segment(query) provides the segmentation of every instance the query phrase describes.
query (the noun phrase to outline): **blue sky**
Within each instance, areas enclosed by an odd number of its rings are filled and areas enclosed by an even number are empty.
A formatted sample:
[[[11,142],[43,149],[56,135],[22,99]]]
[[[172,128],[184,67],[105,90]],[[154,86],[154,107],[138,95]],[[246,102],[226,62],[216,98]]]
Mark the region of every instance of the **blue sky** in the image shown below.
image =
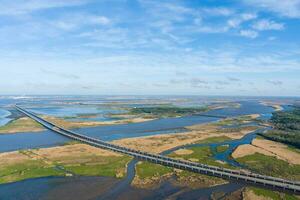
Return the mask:
[[[97,94],[101,95],[124,94],[228,95],[279,96],[300,96],[300,0],[178,0],[167,1],[161,0],[5,0],[0,0],[0,94]]]

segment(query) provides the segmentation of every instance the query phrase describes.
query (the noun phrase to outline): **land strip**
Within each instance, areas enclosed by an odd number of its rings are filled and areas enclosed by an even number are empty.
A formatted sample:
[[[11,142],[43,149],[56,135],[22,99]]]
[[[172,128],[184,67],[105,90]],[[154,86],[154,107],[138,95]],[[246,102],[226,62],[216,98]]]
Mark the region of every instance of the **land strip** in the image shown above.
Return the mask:
[[[121,178],[125,176],[126,172],[126,165],[132,159],[128,156],[123,155],[82,144],[69,144],[63,146],[47,148],[18,151],[0,154],[0,183],[4,183],[17,181],[29,178],[33,178],[47,176],[68,176],[73,174],[80,175],[108,176],[112,176]]]

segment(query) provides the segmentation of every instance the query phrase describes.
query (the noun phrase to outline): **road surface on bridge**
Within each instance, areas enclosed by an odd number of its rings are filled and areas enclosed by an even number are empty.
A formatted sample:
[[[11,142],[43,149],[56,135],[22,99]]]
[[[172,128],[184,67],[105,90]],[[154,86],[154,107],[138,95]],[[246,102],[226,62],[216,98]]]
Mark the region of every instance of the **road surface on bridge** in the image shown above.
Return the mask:
[[[278,190],[298,194],[300,194],[300,182],[293,181],[269,176],[262,175],[254,173],[237,170],[228,169],[204,164],[187,161],[176,159],[161,155],[140,151],[117,145],[74,132],[66,129],[62,127],[56,125],[38,116],[34,113],[26,110],[16,105],[17,109],[24,114],[33,119],[48,129],[53,131],[64,136],[96,147],[105,149],[129,155],[134,157],[140,160],[145,160],[153,163],[160,164],[166,166],[189,171],[202,174],[223,178],[232,181],[244,182],[245,183],[262,187],[270,188],[274,190]]]

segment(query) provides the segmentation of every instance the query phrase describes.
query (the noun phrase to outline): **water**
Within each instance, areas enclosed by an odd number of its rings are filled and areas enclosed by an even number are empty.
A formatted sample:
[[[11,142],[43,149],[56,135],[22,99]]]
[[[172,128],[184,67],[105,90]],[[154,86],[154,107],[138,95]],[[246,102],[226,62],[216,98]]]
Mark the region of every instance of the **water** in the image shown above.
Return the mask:
[[[254,101],[248,100],[250,101],[243,101],[237,102],[241,104],[239,108],[229,107],[209,111],[205,114],[213,115],[224,116],[228,117],[232,117],[241,115],[260,114],[264,115],[265,114],[270,114],[275,110],[271,107],[260,104],[258,101]]]
[[[256,131],[250,133],[239,139],[222,142],[203,144],[192,144],[180,146],[165,151],[160,154],[167,155],[179,149],[186,148],[206,146],[210,146],[212,150],[213,154],[213,159],[222,161],[236,167],[243,167],[239,163],[234,160],[230,158],[231,153],[240,145],[246,144],[250,144],[256,136],[257,132],[264,131],[269,128],[263,128]],[[181,194],[176,198],[181,199],[200,199],[198,197],[209,198],[212,193],[219,190],[225,193],[225,194],[236,190],[243,186],[239,184],[231,183],[215,187],[203,188]],[[138,161],[134,159],[128,164],[127,171],[127,176],[124,180],[120,182],[113,188],[104,194],[99,200],[106,199],[115,199],[119,196],[127,191],[130,184],[132,182],[135,175],[135,166]],[[180,188],[173,186],[169,184],[163,184],[160,188],[160,194],[154,194],[150,197],[145,199],[159,199],[167,197],[169,195],[166,195],[167,191],[172,192],[170,193],[175,193],[181,190]],[[217,152],[216,148],[222,145],[228,145],[228,149],[223,152]],[[161,191],[164,191],[162,196]]]
[[[119,180],[114,178],[106,177],[82,177],[79,176],[75,177],[46,177],[42,178],[30,179],[13,183],[0,185],[0,200],[49,200],[61,199],[68,200],[66,199],[74,200],[91,199],[95,199],[100,196],[106,191],[115,185]]]
[[[169,154],[179,149],[185,148],[198,147],[209,146],[211,149],[213,154],[212,158],[229,164],[229,165],[237,167],[242,167],[239,163],[234,160],[231,159],[230,156],[232,153],[238,146],[246,144],[251,144],[252,140],[256,138],[256,134],[259,132],[262,132],[270,128],[263,128],[252,132],[239,139],[232,140],[228,141],[214,143],[200,144],[192,144],[181,146],[168,150],[162,153],[165,155]],[[217,150],[216,150],[218,146],[222,146],[227,144],[228,148],[226,151],[222,152],[217,152]]]
[[[66,120],[73,121],[109,121],[114,120],[116,119],[112,117],[108,117],[112,114],[117,114],[124,113],[125,111],[119,108],[112,108],[108,106],[101,106],[97,105],[93,106],[89,105],[89,106],[78,105],[74,106],[67,105],[63,106],[47,106],[31,108],[29,110],[38,114],[47,115],[58,117],[66,117]],[[82,116],[83,115],[93,115],[91,118]]]
[[[9,200],[16,199],[96,199],[102,199],[107,197],[107,199],[160,199],[168,197],[172,195],[176,196],[176,199],[197,199],[201,198],[206,199],[210,198],[211,194],[215,192],[222,192],[229,193],[241,188],[243,185],[231,183],[214,187],[192,190],[172,185],[169,181],[164,182],[159,188],[152,190],[145,190],[132,188],[130,184],[134,177],[135,173],[134,167],[137,161],[134,160],[129,163],[127,170],[127,177],[122,180],[117,180],[113,178],[95,177],[49,177],[45,178],[31,179],[10,184],[4,184],[0,185],[0,199],[5,199]],[[195,116],[187,116],[179,118],[169,118],[150,121],[141,123],[120,125],[86,128],[75,130],[91,136],[103,139],[108,141],[117,139],[150,135],[185,131],[183,127],[198,124],[212,122],[218,120],[218,118]],[[38,133],[28,133],[4,135],[0,135],[0,151],[11,151],[17,149],[42,147],[53,146],[64,143],[67,139],[50,131],[46,131]],[[254,132],[238,140],[234,140],[227,142],[207,144],[213,149],[215,159],[224,161],[236,167],[237,163],[229,159],[230,154],[237,145],[250,143],[256,134]],[[258,102],[241,102],[241,107],[236,109],[227,108],[211,111],[207,114],[217,115],[232,116],[257,113],[262,114],[268,114],[274,110],[269,107],[260,105]],[[214,149],[219,145],[224,145],[229,144],[229,150],[218,154]],[[163,153],[166,154],[176,150],[176,148]]]
[[[199,124],[214,122],[220,119],[219,118],[198,116],[183,116],[185,117],[159,119],[138,123],[123,124],[119,125],[103,126],[84,128],[76,129],[77,132],[93,137],[108,141],[125,138],[147,136],[165,133],[166,134],[170,134],[184,131],[184,127]],[[16,134],[0,135],[0,152],[18,150],[20,149],[48,147],[65,143],[68,139],[48,131],[44,131],[37,133],[22,133]],[[274,110],[270,107],[261,105],[257,102],[245,102],[241,102],[241,107],[233,109],[229,108],[219,109],[209,114],[228,116],[235,114],[235,116],[254,113],[265,114]],[[241,113],[237,112],[241,109]]]
[[[6,124],[10,121],[11,121],[11,119],[7,117],[11,115],[12,114],[8,111],[4,109],[1,109],[0,107],[0,126],[2,126]]]
[[[178,132],[178,129],[182,129],[183,127],[192,125],[197,124],[201,124],[216,121],[219,119],[217,118],[206,117],[196,116],[185,116],[187,117],[173,118],[167,118],[154,120],[138,123],[123,124],[121,125],[101,126],[95,127],[83,128],[75,130],[83,134],[89,135],[89,136],[102,139],[103,140],[109,141],[123,138],[127,138],[145,136],[161,134],[162,131],[166,131],[166,133]]]
[[[120,182],[120,180],[109,177],[46,177],[42,178],[30,179],[24,181],[20,181],[15,183],[5,184],[0,185],[0,199],[7,200],[54,200],[58,199],[69,200],[83,200],[87,199],[92,200],[101,200],[109,192],[111,188],[115,188]],[[212,193],[217,192],[229,193],[241,188],[244,185],[236,184],[228,184],[216,186],[208,188],[196,189],[192,190],[172,185],[170,182],[166,181],[158,188],[153,190],[139,189],[133,188],[129,184],[123,192],[113,196],[115,198],[110,198],[110,196],[104,199],[128,199],[128,200],[143,199],[164,199],[173,195],[177,195],[177,199],[185,199],[190,200],[202,198],[207,199],[211,196]]]
[[[266,131],[268,128],[263,128],[252,132],[239,139],[228,141],[215,143],[201,144],[193,144],[180,146],[160,153],[163,155],[167,155],[177,150],[182,148],[186,148],[204,146],[209,146],[213,151],[213,157],[215,160],[219,160],[227,163],[233,166],[240,167],[242,166],[234,160],[230,158],[231,153],[240,145],[246,144],[250,144],[256,136],[257,132]],[[234,183],[228,183],[230,184],[225,184],[213,187],[204,188],[182,192],[179,193],[177,188],[179,195],[176,195],[176,199],[210,199],[212,194],[219,192],[224,195],[235,191],[245,186],[240,184]],[[159,199],[167,197],[167,195],[162,195],[162,193],[155,193],[150,197],[145,199]],[[222,145],[228,145],[228,149],[223,152],[216,152],[216,148]],[[119,185],[118,190],[114,190],[114,195],[116,196],[126,189],[124,186],[122,191],[122,185]],[[135,159],[130,163],[136,164]],[[173,195],[177,192],[173,191]],[[176,190],[176,187],[171,189]]]
[[[55,177],[32,179],[27,180],[10,184],[4,184],[0,185],[0,198],[9,200],[18,199],[58,199],[80,199],[81,198],[102,200],[103,199],[160,199],[175,195],[177,199],[197,199],[202,198],[209,199],[213,193],[221,192],[225,195],[243,187],[243,185],[231,183],[212,187],[190,190],[192,189],[185,190],[187,189],[181,187],[172,185],[169,181],[164,182],[159,188],[152,190],[145,190],[132,188],[130,185],[135,175],[135,166],[138,161],[133,159],[128,165],[127,170],[127,176],[123,180],[117,181],[115,179],[107,177],[83,177],[77,178]],[[248,134],[241,139],[218,143],[186,145],[163,152],[162,154],[168,154],[180,148],[186,148],[194,146],[210,145],[213,148],[219,145],[229,144],[229,149],[224,153],[215,153],[214,158],[228,162],[228,155],[230,155],[234,148],[238,146],[238,145],[250,143],[255,136],[256,131],[252,133]],[[80,194],[80,198],[76,195],[67,193],[65,191],[71,188],[77,188],[75,194]],[[91,186],[99,184],[99,188],[94,188],[91,191]],[[104,189],[107,184],[111,186]],[[235,165],[232,161],[228,163]],[[90,195],[92,191],[94,195]],[[113,182],[114,184],[110,185]]]
[[[135,167],[138,162],[138,160],[134,159],[128,163],[126,172],[127,174],[126,178],[125,178],[114,186],[111,190],[108,191],[100,197],[97,199],[101,200],[110,199],[115,199],[123,193],[124,193],[127,191],[135,176]]]
[[[69,139],[51,131],[48,130],[46,131],[36,133],[28,132],[30,133],[9,134],[4,134],[0,135],[0,152],[14,151],[17,150],[33,148],[38,148],[55,146],[63,144],[68,141],[69,141]]]

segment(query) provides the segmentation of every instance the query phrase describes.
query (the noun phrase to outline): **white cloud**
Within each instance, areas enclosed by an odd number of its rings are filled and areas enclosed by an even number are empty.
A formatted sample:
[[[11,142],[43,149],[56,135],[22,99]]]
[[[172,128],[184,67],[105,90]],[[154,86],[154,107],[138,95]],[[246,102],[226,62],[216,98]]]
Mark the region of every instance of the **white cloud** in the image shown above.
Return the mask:
[[[252,29],[253,28],[260,31],[269,30],[283,30],[284,28],[284,24],[282,23],[277,23],[277,22],[265,19],[261,19],[263,20],[260,20],[256,22],[252,25]]]
[[[207,26],[203,25],[205,26],[196,27],[192,30],[195,32],[204,33],[224,33],[228,31],[228,27],[226,26]]]
[[[244,3],[248,4],[263,10],[267,10],[278,14],[282,16],[294,18],[300,18],[300,0],[244,0]]]
[[[251,30],[241,30],[240,33],[240,35],[246,37],[254,39],[255,38],[258,36],[258,32]]]
[[[247,21],[253,20],[253,19],[257,18],[257,15],[253,13],[245,13],[238,15],[233,18],[229,19],[227,22],[228,26],[232,28],[235,28],[239,26],[243,23]]]
[[[182,41],[187,41],[185,35],[188,35],[202,33],[223,33],[228,31],[228,26],[223,24],[221,21],[226,17],[226,18],[235,14],[235,10],[231,8],[223,7],[197,7],[192,8],[187,6],[183,1],[179,1],[176,3],[158,3],[154,1],[140,0],[141,5],[145,8],[147,15],[144,25],[148,25],[156,29],[160,30],[162,34],[169,37],[173,41],[171,42],[182,43]],[[210,25],[210,18],[217,18],[222,19],[218,22]],[[188,39],[188,42],[192,41],[194,39]]]
[[[91,16],[91,17],[87,19],[90,23],[94,24],[98,24],[105,25],[110,24],[111,20],[106,17],[102,16]]]
[[[49,22],[49,23],[55,27],[65,30],[72,30],[80,27],[86,25],[107,25],[111,23],[111,20],[104,16],[90,15],[91,14],[81,13],[76,13],[78,14],[67,15],[62,17],[58,19],[55,19]]]
[[[0,3],[0,15],[14,15],[27,14],[34,11],[45,9],[56,8],[61,7],[74,6],[78,6],[84,4],[88,2],[88,0],[12,0],[1,0]]]
[[[241,22],[239,19],[229,19],[227,22],[227,23],[229,26],[230,27],[235,28],[239,26]]]
[[[210,8],[202,8],[198,10],[203,14],[211,16],[229,16],[233,14],[234,14],[234,10],[228,8],[222,7],[214,7]]]
[[[191,13],[192,11],[192,9],[190,8],[179,5],[168,3],[162,3],[158,6],[165,8],[165,9],[170,11],[173,12],[183,14]]]

